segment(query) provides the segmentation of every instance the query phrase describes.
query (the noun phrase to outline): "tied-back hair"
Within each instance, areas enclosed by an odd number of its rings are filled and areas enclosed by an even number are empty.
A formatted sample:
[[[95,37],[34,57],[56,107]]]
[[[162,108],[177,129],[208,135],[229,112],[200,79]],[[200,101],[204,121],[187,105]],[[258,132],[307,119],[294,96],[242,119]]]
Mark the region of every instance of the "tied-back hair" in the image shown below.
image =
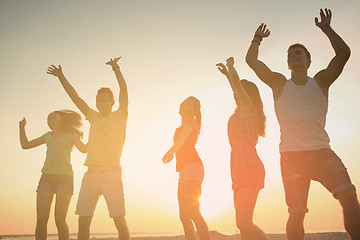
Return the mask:
[[[263,104],[259,91],[257,87],[254,83],[249,81],[245,79],[244,78],[241,82],[245,90],[246,91],[255,107],[256,113],[258,136],[265,137],[266,117],[264,113]]]
[[[201,106],[200,102],[196,97],[192,96],[190,96],[181,103],[184,103],[186,101],[191,101],[193,104],[195,108],[195,110],[193,118],[194,118],[195,128],[198,137],[200,135],[201,127],[201,117],[202,119],[201,112]]]
[[[54,111],[54,113],[56,113],[60,115],[61,119],[60,127],[66,132],[69,133],[75,133],[77,134],[82,138],[84,134],[80,129],[82,125],[82,118],[80,114],[74,111],[66,109],[62,110]]]

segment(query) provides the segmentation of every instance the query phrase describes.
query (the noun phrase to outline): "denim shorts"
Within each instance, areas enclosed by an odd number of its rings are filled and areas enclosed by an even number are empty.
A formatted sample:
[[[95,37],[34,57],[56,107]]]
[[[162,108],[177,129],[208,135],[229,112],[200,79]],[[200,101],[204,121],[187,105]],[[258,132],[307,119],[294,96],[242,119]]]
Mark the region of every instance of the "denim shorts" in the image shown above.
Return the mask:
[[[349,175],[344,165],[339,157],[330,149],[325,148],[320,150],[303,151],[285,152],[281,153],[281,170],[285,193],[286,202],[289,208],[289,213],[302,214],[308,212],[307,205],[308,194],[311,180],[319,181],[336,199],[338,194],[347,190],[355,190],[354,186],[351,182]]]
[[[178,183],[181,184],[185,182],[186,181],[198,181],[201,183],[203,182],[204,174],[204,166],[200,163],[189,163],[188,165],[187,163],[179,173],[179,179]]]
[[[40,178],[36,192],[50,192],[55,194],[58,193],[64,193],[71,194],[72,196],[74,189],[74,184],[73,175],[57,174],[52,174],[42,173],[41,178]]]

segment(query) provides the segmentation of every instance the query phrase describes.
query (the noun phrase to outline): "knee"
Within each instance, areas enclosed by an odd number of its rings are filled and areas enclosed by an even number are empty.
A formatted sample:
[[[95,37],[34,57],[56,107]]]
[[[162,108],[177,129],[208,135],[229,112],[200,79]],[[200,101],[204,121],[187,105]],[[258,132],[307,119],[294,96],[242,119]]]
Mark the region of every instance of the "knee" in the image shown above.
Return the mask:
[[[115,225],[117,228],[118,229],[122,229],[125,225],[126,227],[126,221],[124,216],[118,216],[120,217],[115,217],[113,218]]]
[[[79,228],[90,228],[90,224],[91,224],[92,217],[83,216],[79,216],[78,225],[79,223]]]
[[[253,224],[252,220],[244,217],[238,216],[236,219],[236,223],[237,227],[240,231],[241,232],[246,232]]]
[[[64,218],[59,217],[55,217],[55,223],[57,228],[61,228],[65,226],[66,226],[67,222],[66,224],[66,219]]]
[[[49,218],[49,216],[38,216],[37,219],[37,225],[47,225]]]
[[[184,223],[190,221],[192,218],[191,213],[190,215],[189,211],[180,211],[179,215],[180,221]]]
[[[337,194],[337,198],[340,202],[340,204],[344,207],[349,207],[358,206],[359,204],[357,197],[356,191],[352,189]]]
[[[296,214],[290,213],[289,216],[288,220],[288,224],[289,224],[293,226],[302,226],[304,221],[305,215],[306,214]]]

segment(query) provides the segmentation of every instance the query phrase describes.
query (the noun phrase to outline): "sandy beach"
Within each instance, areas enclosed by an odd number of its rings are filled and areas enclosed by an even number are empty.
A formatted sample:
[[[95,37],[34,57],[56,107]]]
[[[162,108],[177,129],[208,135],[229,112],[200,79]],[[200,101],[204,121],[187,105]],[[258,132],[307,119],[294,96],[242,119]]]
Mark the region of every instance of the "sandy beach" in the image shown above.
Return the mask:
[[[345,232],[325,232],[323,233],[307,233],[304,240],[350,240]],[[216,231],[210,231],[210,240],[241,240],[240,234],[229,235],[225,235],[220,233]],[[132,240],[185,240],[185,237],[182,235],[175,236],[159,236],[153,237],[133,237]],[[34,236],[28,235],[1,235],[0,239],[5,240],[27,240],[34,239]],[[269,240],[286,240],[285,234],[268,234]],[[118,238],[110,237],[100,237],[92,236],[91,239],[96,240],[94,239],[109,240],[115,240]],[[49,239],[56,239],[56,235],[52,235]],[[76,238],[75,236],[71,236],[71,240],[75,240]]]
[[[307,233],[305,239],[306,240],[349,240],[349,239],[346,233],[342,232],[327,232],[323,233]],[[240,240],[241,238],[239,234],[231,235],[225,235],[215,231],[211,231],[210,239],[213,240]],[[178,236],[160,237],[145,237],[131,238],[134,240],[144,240],[148,239],[155,240],[185,240],[185,237],[182,235]],[[268,234],[269,239],[272,240],[286,240],[286,238],[285,234]],[[105,240],[116,240],[113,238],[109,238]]]
[[[349,240],[349,239],[346,233],[342,232],[328,232],[324,233],[307,233],[305,239],[308,240]],[[210,237],[211,240],[240,240],[241,238],[239,234],[231,235],[225,235],[215,231],[212,231]],[[160,237],[145,237],[131,238],[134,240],[144,240],[148,239],[155,240],[185,240],[185,237],[182,235],[178,236]],[[285,234],[268,234],[269,239],[272,240],[286,240],[286,238]],[[113,238],[109,238],[105,240],[116,240]]]

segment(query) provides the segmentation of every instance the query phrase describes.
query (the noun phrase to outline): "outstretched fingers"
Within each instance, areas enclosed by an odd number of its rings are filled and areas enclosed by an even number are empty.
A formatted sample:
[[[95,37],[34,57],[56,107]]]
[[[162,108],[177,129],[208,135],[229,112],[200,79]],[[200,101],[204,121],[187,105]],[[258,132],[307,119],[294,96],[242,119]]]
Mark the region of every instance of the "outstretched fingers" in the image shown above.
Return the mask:
[[[261,38],[268,37],[270,35],[270,31],[271,30],[267,29],[267,25],[263,23],[257,28],[257,29],[255,33],[255,36],[257,36]]]
[[[48,67],[47,72],[47,74],[50,74],[56,76],[60,76],[62,73],[62,69],[61,65],[57,65],[59,66],[57,67],[54,65],[50,65],[52,66]]]
[[[318,18],[319,17],[315,17],[315,22],[316,26],[320,27],[321,28],[327,25],[330,25],[331,20],[332,16],[332,13],[330,9],[324,8],[326,9],[320,9],[320,22]]]
[[[112,58],[107,62],[105,63],[109,65],[113,65],[117,64],[117,63],[120,59],[122,57],[118,57],[116,58]]]

